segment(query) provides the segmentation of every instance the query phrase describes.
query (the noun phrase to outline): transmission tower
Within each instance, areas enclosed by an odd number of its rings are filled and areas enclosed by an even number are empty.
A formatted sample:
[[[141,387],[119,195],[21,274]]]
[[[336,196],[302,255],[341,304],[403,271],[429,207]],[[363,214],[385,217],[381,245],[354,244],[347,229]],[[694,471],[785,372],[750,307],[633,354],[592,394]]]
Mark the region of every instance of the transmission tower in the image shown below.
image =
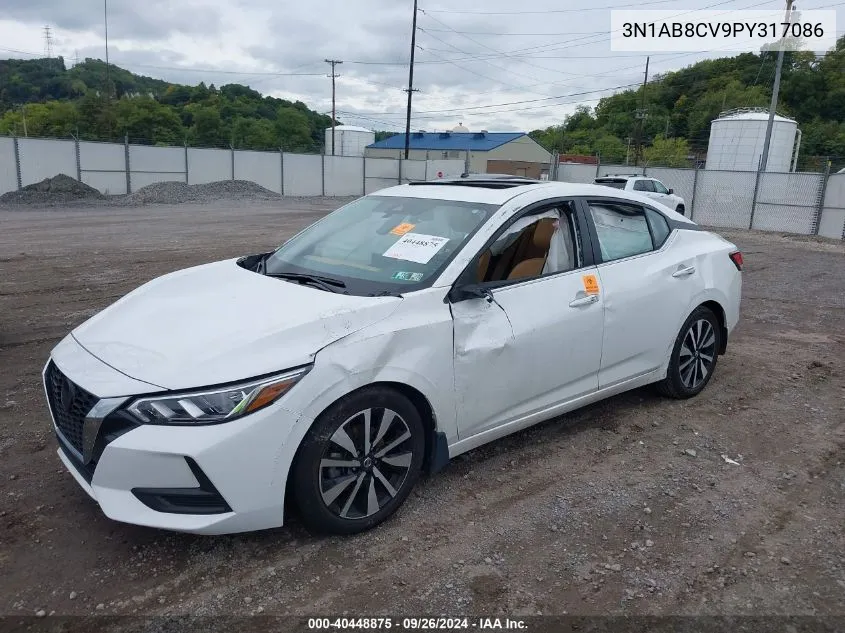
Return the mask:
[[[51,27],[47,25],[43,26],[44,40],[44,49],[45,55],[48,59],[52,59],[52,44],[53,40],[51,32]]]

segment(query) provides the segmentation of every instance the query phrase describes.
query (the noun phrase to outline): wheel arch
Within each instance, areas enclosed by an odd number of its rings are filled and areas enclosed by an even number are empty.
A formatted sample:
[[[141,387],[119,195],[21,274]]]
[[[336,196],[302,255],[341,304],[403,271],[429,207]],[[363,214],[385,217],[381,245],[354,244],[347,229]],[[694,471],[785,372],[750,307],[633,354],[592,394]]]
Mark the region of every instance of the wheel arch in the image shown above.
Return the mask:
[[[299,456],[302,445],[302,441],[307,435],[308,431],[323,414],[342,400],[368,388],[377,387],[385,387],[393,390],[407,398],[418,412],[425,430],[425,449],[422,470],[430,473],[440,471],[449,460],[447,439],[445,434],[438,428],[435,410],[428,397],[417,388],[409,384],[395,380],[377,380],[356,387],[339,395],[323,407],[320,412],[311,419],[300,440],[287,469],[285,499],[289,498],[291,479],[289,474]]]
[[[721,336],[720,339],[720,347],[718,351],[719,355],[724,355],[727,348],[728,332],[726,322],[726,315],[723,306],[718,302],[712,299],[700,303],[698,307],[704,307],[710,310],[716,317],[719,324]]]

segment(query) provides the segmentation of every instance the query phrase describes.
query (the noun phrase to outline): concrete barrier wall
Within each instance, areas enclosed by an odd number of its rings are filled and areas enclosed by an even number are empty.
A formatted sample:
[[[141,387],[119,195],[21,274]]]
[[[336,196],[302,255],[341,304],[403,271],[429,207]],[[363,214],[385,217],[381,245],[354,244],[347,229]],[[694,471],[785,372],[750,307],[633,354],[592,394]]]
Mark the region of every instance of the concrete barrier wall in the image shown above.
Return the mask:
[[[185,182],[186,178],[185,149],[173,147],[157,147],[129,145],[129,160],[132,191],[136,191],[140,188],[156,182],[173,181]]]
[[[188,148],[188,184],[200,184],[225,180],[230,180],[232,176],[232,150]]]
[[[401,161],[402,183],[426,180],[426,161],[405,161]]]
[[[325,156],[325,196],[352,196],[361,195],[364,187],[363,181],[364,175],[362,158],[353,157]]]
[[[426,180],[434,180],[440,178],[451,178],[460,177],[465,169],[465,162],[462,160],[426,160]]]
[[[235,160],[235,179],[255,182],[265,188],[276,193],[281,193],[282,175],[281,154],[277,152],[238,151],[234,152]]]
[[[845,239],[845,174],[833,174],[828,179],[818,233],[821,236],[837,239]]]
[[[77,168],[75,142],[71,141],[24,138],[18,138],[19,153],[21,172],[21,185],[25,186],[60,174],[64,174],[72,178],[77,179]]]
[[[831,174],[826,183],[821,173],[767,173],[761,176],[755,198],[755,172],[723,171],[646,167],[646,175],[660,179],[686,200],[686,213],[699,223],[720,227],[750,228],[757,229],[819,235],[845,240],[845,174]],[[407,160],[310,155],[223,149],[187,148],[187,180],[190,185],[233,179],[249,180],[285,196],[356,196],[398,185],[400,180],[408,182],[460,176],[464,169],[464,160]],[[79,179],[108,195],[127,194],[127,148],[129,156],[129,180],[133,192],[153,182],[186,180],[186,151],[184,147],[158,147],[55,139],[17,138],[18,154],[16,164],[15,139],[0,136],[0,194],[18,189],[18,169],[22,187],[61,174]],[[559,164],[557,179],[570,182],[592,182],[596,176],[596,165]],[[644,169],[621,165],[601,165],[598,174],[641,173]]]
[[[118,195],[127,193],[126,184],[125,147],[117,144],[90,142],[79,142],[79,149],[81,177],[82,182],[97,189],[102,193],[109,195]]]
[[[284,193],[288,196],[318,196],[323,195],[323,176],[322,155],[302,155],[285,153],[284,158]]]
[[[16,164],[14,154],[14,139],[4,137],[0,137],[0,194],[18,189]]]
[[[131,192],[156,182],[174,181],[198,184],[233,179],[252,181],[276,193],[294,196],[333,196],[344,197],[361,195],[399,184],[401,166],[403,182],[459,176],[464,170],[464,160],[418,160],[400,161],[396,159],[308,155],[263,151],[152,146],[70,140],[18,138],[23,186],[62,173],[82,181],[108,195],[127,194],[127,155]],[[0,194],[18,189],[13,137],[0,137]]]

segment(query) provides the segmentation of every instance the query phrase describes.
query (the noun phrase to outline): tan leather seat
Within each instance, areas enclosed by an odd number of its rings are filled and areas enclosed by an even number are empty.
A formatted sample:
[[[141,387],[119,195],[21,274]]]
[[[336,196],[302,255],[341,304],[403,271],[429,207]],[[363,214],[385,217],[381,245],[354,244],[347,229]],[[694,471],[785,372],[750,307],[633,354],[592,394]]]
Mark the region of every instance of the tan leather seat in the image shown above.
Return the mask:
[[[488,248],[482,255],[479,259],[478,263],[477,272],[477,280],[479,284],[484,281],[488,270],[491,258],[491,252]]]
[[[524,259],[515,265],[508,276],[509,280],[540,276],[546,261],[555,227],[554,228],[555,219],[545,218],[537,222],[531,242]]]

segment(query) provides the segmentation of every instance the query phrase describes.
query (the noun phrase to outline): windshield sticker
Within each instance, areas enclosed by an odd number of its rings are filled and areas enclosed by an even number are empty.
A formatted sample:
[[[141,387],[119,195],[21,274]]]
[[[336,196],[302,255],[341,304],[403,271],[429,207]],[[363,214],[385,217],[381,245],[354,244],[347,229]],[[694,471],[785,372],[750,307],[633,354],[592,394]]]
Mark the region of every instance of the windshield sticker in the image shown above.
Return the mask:
[[[402,236],[406,234],[412,230],[417,225],[409,223],[402,223],[393,228],[390,232],[392,235]]]
[[[383,254],[384,257],[398,259],[426,265],[449,240],[448,238],[422,234],[410,233],[406,233]]]
[[[403,281],[408,281],[417,282],[423,280],[423,273],[405,272],[401,271],[397,272],[393,275],[393,279]]]
[[[591,275],[583,275],[583,283],[585,290],[588,295],[594,295],[599,294],[599,287],[597,279],[595,275],[589,274]]]

